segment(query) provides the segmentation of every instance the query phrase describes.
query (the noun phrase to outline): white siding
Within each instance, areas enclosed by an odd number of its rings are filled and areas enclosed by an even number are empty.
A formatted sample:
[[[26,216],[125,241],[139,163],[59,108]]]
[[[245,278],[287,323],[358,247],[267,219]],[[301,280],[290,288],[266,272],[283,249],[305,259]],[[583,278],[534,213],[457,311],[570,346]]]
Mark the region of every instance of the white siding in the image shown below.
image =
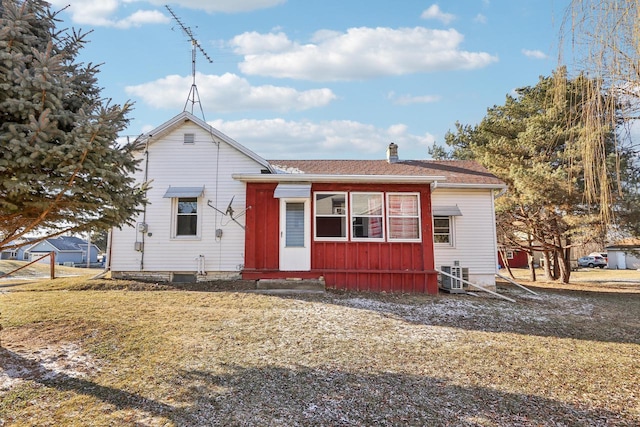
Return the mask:
[[[492,190],[470,190],[438,188],[432,193],[432,206],[450,206],[457,205],[463,215],[453,217],[454,243],[451,247],[434,244],[435,267],[439,269],[442,265],[453,265],[455,261],[459,261],[460,266],[469,268],[469,277],[471,282],[482,285],[495,285],[495,275],[497,263],[497,251],[493,194]]]
[[[258,173],[265,167],[225,142],[214,137],[193,122],[186,122],[158,140],[150,142],[148,158],[148,180],[151,181],[144,221],[148,224],[148,234],[142,236],[133,226],[113,231],[111,271],[141,271],[147,271],[195,272],[197,268],[197,258],[202,254],[205,258],[205,271],[239,271],[244,261],[244,229],[206,204],[210,200],[212,205],[224,212],[232,199],[236,217],[245,210],[245,184],[231,178],[231,173]],[[172,198],[162,198],[169,186],[176,187],[205,187],[204,194],[199,200],[198,207],[200,238],[196,240],[172,239]],[[195,133],[195,143],[183,144],[184,133]],[[140,242],[144,236],[144,253],[134,250],[136,239]],[[222,229],[222,238],[215,238],[216,229]],[[244,215],[237,219],[244,226]],[[143,177],[145,172],[139,172],[139,182]],[[143,214],[135,222],[143,222]],[[145,168],[145,160],[140,167]]]

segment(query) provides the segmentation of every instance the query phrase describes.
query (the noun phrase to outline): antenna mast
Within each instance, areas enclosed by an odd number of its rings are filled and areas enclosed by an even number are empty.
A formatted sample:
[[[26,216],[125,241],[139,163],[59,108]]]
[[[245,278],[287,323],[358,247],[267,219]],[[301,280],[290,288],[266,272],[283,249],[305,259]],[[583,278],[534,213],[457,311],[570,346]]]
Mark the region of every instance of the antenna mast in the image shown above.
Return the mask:
[[[198,103],[204,120],[204,114],[196,84],[196,53],[198,49],[209,63],[213,63],[213,61],[195,38],[191,29],[185,25],[168,5],[165,5],[166,8],[191,42],[192,48],[192,85],[184,107],[183,111],[187,111],[187,105],[191,102],[191,113],[193,114],[195,104]]]

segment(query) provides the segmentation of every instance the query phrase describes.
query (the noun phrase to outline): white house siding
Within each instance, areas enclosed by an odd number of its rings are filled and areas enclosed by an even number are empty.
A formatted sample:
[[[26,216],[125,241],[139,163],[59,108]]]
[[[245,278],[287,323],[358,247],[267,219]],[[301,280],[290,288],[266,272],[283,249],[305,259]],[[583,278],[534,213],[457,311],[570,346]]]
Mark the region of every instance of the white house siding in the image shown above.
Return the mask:
[[[447,265],[454,265],[454,261],[459,261],[459,266],[469,268],[469,278],[472,283],[495,288],[495,277],[497,262],[497,250],[493,196],[492,190],[482,189],[477,190],[436,188],[432,195],[432,206],[452,206],[457,205],[462,215],[453,217],[454,241],[453,246],[434,245],[435,264],[436,268]]]
[[[245,184],[231,178],[231,173],[259,173],[264,167],[232,146],[207,132],[199,126],[191,122],[185,122],[157,140],[151,139],[148,152],[148,180],[151,181],[144,221],[149,226],[145,237],[134,226],[113,231],[111,245],[111,268],[117,277],[119,272],[158,272],[157,277],[169,279],[171,275],[161,274],[169,272],[195,273],[198,268],[198,257],[204,255],[205,269],[210,277],[224,276],[224,272],[238,274],[244,261],[244,230],[229,217],[222,214],[207,205],[208,200],[217,208],[224,212],[232,199],[236,217],[245,211]],[[162,197],[169,187],[205,187],[204,194],[199,199],[198,207],[200,239],[192,240],[171,238],[172,212],[172,199]],[[194,144],[184,144],[184,133],[195,133]],[[135,250],[135,241],[144,238],[144,253]],[[222,230],[222,238],[216,238],[216,229]],[[139,215],[135,223],[143,223],[143,215]],[[244,225],[244,216],[240,216],[237,221]],[[141,182],[144,175],[143,171],[138,174]],[[140,167],[145,168],[145,160]]]
[[[640,259],[634,253],[629,251],[629,249],[626,250],[621,248],[607,248],[608,258],[608,263],[607,268],[612,269],[640,269]],[[636,248],[635,251],[640,250],[640,248]]]

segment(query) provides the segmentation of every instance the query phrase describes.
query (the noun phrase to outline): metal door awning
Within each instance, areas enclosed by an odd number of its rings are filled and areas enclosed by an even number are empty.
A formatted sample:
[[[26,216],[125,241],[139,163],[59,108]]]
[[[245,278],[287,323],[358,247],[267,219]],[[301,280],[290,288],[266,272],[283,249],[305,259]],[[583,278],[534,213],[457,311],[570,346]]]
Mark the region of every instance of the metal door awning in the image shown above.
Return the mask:
[[[311,184],[287,184],[281,183],[277,185],[274,194],[274,198],[309,198],[310,194]]]
[[[458,206],[457,205],[453,205],[451,206],[433,206],[432,209],[432,215],[435,216],[462,216],[462,214]]]
[[[172,187],[170,186],[164,194],[163,198],[195,198],[199,197],[203,194],[204,190],[204,186],[200,187]]]

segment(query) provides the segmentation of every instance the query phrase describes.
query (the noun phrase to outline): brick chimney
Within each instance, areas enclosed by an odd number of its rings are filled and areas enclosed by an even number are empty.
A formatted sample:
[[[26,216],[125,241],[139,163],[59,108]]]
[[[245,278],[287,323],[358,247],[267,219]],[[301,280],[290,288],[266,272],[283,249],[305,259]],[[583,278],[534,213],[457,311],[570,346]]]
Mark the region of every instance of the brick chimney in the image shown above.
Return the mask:
[[[398,162],[399,158],[398,157],[398,145],[393,142],[389,144],[387,151],[387,159],[388,163],[394,163]]]

